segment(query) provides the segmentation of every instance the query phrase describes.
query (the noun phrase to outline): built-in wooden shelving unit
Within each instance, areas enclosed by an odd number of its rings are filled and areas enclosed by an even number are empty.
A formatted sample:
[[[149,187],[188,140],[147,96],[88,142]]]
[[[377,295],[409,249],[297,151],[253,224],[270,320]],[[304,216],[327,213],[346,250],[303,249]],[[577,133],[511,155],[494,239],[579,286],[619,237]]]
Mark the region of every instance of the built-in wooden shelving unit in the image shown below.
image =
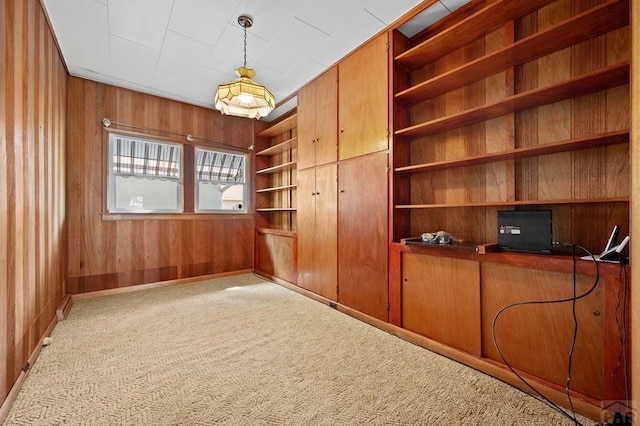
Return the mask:
[[[629,23],[630,0],[593,1],[567,0],[492,0],[472,2],[410,38],[394,29],[391,41],[392,160],[391,189],[391,255],[389,261],[389,322],[426,338],[423,344],[515,384],[496,352],[495,341],[503,341],[509,362],[539,386],[564,391],[566,384],[565,353],[548,354],[543,350],[531,351],[529,344],[551,349],[567,344],[575,319],[560,307],[548,328],[539,325],[551,318],[551,308],[515,311],[493,340],[492,317],[505,306],[525,300],[546,300],[554,291],[568,291],[581,278],[585,290],[592,285],[593,264],[580,260],[577,278],[570,273],[577,267],[561,247],[543,255],[490,252],[497,249],[497,212],[501,210],[551,210],[553,240],[576,244],[598,254],[614,225],[621,226],[620,235],[629,234],[630,210],[630,89],[631,31]],[[610,401],[627,399],[624,392],[625,372],[620,373],[617,357],[625,349],[605,337],[620,332],[616,326],[622,307],[606,307],[612,286],[617,293],[622,288],[615,269],[603,270],[599,278],[607,282],[580,302],[585,310],[579,326],[592,329],[582,336],[597,336],[592,342],[577,343],[581,378],[572,377],[571,392],[587,403],[580,409],[595,418]],[[463,241],[445,248],[410,243],[426,232],[443,230]],[[551,397],[558,404],[566,404],[566,394]],[[554,333],[565,320],[567,332]],[[467,249],[476,246],[486,248],[482,252]]]
[[[297,163],[298,157],[297,112],[294,110],[255,136],[255,161],[256,167],[255,186],[255,205],[256,219],[254,261],[254,271],[269,278],[280,279],[290,283],[295,283],[297,279],[295,257],[297,242]]]
[[[256,138],[256,211],[259,215],[257,226],[263,229],[293,230],[297,227],[295,223],[297,179],[297,146],[298,142],[296,129],[297,114],[293,113],[259,133]]]
[[[628,48],[629,0],[608,1],[592,7],[556,8],[563,13],[551,19],[549,0],[529,1],[503,0],[480,7],[470,4],[447,25],[434,26],[409,39],[398,32],[394,33],[393,145],[394,241],[428,232],[444,229],[465,240],[492,242],[497,238],[495,212],[499,209],[552,209],[557,238],[580,243],[595,250],[601,245],[601,235],[579,230],[592,225],[587,218],[595,211],[609,220],[602,225],[604,235],[615,223],[629,230],[629,109],[630,57]]]

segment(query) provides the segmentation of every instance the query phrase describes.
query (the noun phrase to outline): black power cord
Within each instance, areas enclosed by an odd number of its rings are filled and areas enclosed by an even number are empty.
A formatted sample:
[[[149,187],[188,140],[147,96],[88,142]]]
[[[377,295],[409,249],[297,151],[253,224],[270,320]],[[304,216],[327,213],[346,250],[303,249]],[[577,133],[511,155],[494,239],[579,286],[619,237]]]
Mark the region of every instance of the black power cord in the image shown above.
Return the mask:
[[[577,338],[578,325],[575,307],[577,300],[585,298],[595,290],[599,281],[599,266],[594,255],[587,249],[582,246],[572,243],[564,243],[554,242],[553,245],[561,245],[571,247],[572,251],[573,273],[573,296],[569,298],[552,300],[538,300],[512,303],[505,306],[498,310],[494,316],[492,323],[492,338],[494,346],[505,366],[527,387],[544,403],[548,406],[574,422],[578,426],[584,426],[578,420],[573,406],[573,402],[570,394],[571,370],[573,354]],[[574,331],[571,346],[568,357],[567,379],[565,389],[568,398],[571,411],[569,412],[545,396],[528,381],[515,370],[506,359],[499,347],[496,336],[496,323],[501,314],[507,310],[518,306],[567,303],[572,303],[572,307],[574,323]],[[577,285],[576,258],[575,249],[576,247],[581,249],[592,258],[595,269],[595,278],[591,288],[581,295],[577,295]]]

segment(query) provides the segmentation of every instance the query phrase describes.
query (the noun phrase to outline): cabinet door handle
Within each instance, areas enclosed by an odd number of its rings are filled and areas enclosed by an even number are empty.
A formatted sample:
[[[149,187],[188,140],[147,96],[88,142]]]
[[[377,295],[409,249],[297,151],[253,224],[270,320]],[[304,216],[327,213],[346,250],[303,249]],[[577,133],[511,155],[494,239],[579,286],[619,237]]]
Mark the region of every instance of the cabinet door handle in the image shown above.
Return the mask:
[[[338,192],[343,193],[346,191],[343,189],[342,189]]]
[[[340,131],[340,133],[344,133],[344,128],[341,128]]]

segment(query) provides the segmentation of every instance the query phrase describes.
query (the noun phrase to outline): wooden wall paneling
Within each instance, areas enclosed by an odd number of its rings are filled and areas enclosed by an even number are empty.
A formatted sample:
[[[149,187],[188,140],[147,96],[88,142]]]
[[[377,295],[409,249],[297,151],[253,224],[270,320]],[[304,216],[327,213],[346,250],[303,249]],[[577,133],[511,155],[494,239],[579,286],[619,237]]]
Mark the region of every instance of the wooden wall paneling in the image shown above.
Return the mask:
[[[631,54],[632,78],[630,98],[631,112],[632,117],[640,117],[640,85],[637,78],[640,73],[640,30],[640,8],[637,2],[631,4],[631,26],[633,30],[631,34]],[[640,291],[631,291],[631,361],[631,365],[640,365]],[[630,160],[631,164],[640,164],[640,122],[636,119],[631,121]],[[640,288],[640,250],[631,251],[631,288],[636,289]],[[640,401],[640,372],[639,368],[633,368],[631,378],[632,400]],[[631,194],[640,194],[640,168],[632,167],[630,176],[631,184]],[[637,224],[640,220],[640,197],[631,195],[631,221]],[[631,241],[640,241],[640,226],[635,225],[631,231]]]
[[[402,326],[407,329],[478,356],[481,355],[480,269],[479,262],[452,258],[428,256],[410,253],[402,253]]]
[[[253,142],[253,123],[239,118],[222,116],[217,112],[70,76],[68,117],[70,124],[68,141],[69,161],[69,186],[70,200],[68,214],[70,228],[69,245],[69,288],[74,292],[140,284],[158,278],[171,279],[250,268],[252,263],[253,231],[254,218],[250,215],[218,215],[204,214],[178,215],[174,217],[112,215],[104,214],[105,178],[107,160],[104,156],[107,138],[100,122],[104,116],[118,122],[150,128],[147,132],[150,136],[168,137],[166,132],[195,135],[199,144],[206,145],[210,141],[244,149]],[[186,144],[185,162],[192,161],[193,146],[176,136],[176,141]],[[193,177],[189,172],[184,178],[185,188],[193,188]],[[185,195],[185,211],[192,209],[192,197]],[[125,126],[111,125],[110,131],[131,131]],[[218,246],[228,249],[218,251]]]
[[[512,367],[549,381],[561,387],[565,387],[567,376],[568,355],[572,340],[574,326],[571,303],[526,305],[520,306],[505,311],[496,321],[496,339],[503,355]],[[491,328],[495,315],[499,309],[512,303],[564,299],[573,296],[572,274],[538,270],[525,269],[483,262],[481,266],[482,286],[482,355],[502,363],[502,359],[493,345]],[[592,350],[604,346],[603,285],[598,285],[593,293],[576,303],[576,310],[579,327],[572,365],[571,390],[599,399],[603,397],[603,351]],[[577,294],[583,294],[593,286],[594,276],[577,275]]]
[[[0,5],[0,96],[0,179],[3,195],[0,205],[0,231],[5,236],[0,243],[0,293],[3,301],[0,308],[0,401],[4,402],[12,387],[21,375],[23,365],[35,350],[45,331],[55,318],[55,307],[62,301],[66,271],[66,254],[65,189],[65,133],[66,73],[50,32],[39,2],[30,0],[9,0]]]
[[[4,401],[15,378],[15,373],[8,362],[13,339],[9,338],[9,333],[13,326],[10,320],[11,313],[10,304],[10,287],[8,278],[10,265],[8,260],[12,247],[8,240],[9,221],[8,216],[10,202],[7,196],[2,196],[0,200],[0,230],[7,238],[0,238],[0,295],[7,303],[0,303],[0,359],[4,360],[0,367],[0,400]],[[0,101],[0,189],[2,193],[8,195],[9,185],[8,159],[9,149],[8,130],[14,124],[10,121],[9,112],[12,107],[9,96],[9,88],[12,83],[9,78],[10,69],[8,65],[9,60],[0,60],[0,93],[5,94]],[[11,38],[10,32],[11,24],[7,18],[5,3],[0,6],[0,27],[4,28],[0,32],[0,58],[7,58],[8,44],[8,34]]]

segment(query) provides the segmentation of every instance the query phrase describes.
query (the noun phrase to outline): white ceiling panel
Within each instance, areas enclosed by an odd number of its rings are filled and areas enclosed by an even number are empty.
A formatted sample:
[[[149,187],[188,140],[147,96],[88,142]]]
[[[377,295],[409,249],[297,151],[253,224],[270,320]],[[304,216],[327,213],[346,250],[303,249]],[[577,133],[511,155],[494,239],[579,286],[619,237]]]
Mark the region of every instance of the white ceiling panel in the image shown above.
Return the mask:
[[[158,63],[158,69],[170,72],[174,74],[186,77],[192,77],[196,75],[205,64],[213,47],[174,32],[168,30],[165,39]]]
[[[97,2],[93,0],[67,0],[56,2],[56,8],[49,13],[57,39],[63,44],[68,43],[72,43],[78,46],[83,46],[87,49],[94,49],[106,53],[109,51],[109,30],[107,8],[105,4]]]
[[[375,0],[365,8],[367,10],[387,25],[392,23],[406,13],[419,4],[422,0],[396,0],[392,1],[386,0]]]
[[[279,101],[295,93],[298,89],[386,26],[419,4],[418,0],[130,0],[42,0],[69,72],[73,75],[136,90],[213,109],[213,94],[217,85],[236,79],[234,71],[243,61],[243,33],[237,22],[238,15],[247,14],[255,23],[247,32],[247,66],[256,70],[255,80],[265,85]],[[439,11],[454,10],[470,0],[441,0]]]
[[[336,32],[325,42],[309,53],[309,58],[317,62],[322,64],[326,67],[332,65],[359,45],[361,40],[365,40],[382,30],[385,26],[382,22],[365,10],[361,10],[357,14],[353,16],[349,23]],[[363,34],[368,34],[368,37],[364,37]]]
[[[83,45],[79,45],[75,43],[66,43],[65,52],[65,59],[68,65],[69,71],[72,75],[79,76],[85,76],[86,73],[92,73],[90,78],[87,74],[87,78],[95,79],[95,75],[103,75],[106,77],[111,74],[110,59],[109,53],[97,50],[88,49]]]
[[[169,24],[169,29],[190,38],[214,46],[229,20],[234,15],[237,3],[233,1],[223,0],[175,0],[172,13]]]
[[[328,35],[331,35],[335,33],[351,20],[353,16],[362,10],[366,6],[371,3],[371,0],[351,0],[347,1],[341,0],[326,0],[322,1],[312,0],[307,0],[304,5],[296,16],[301,20]],[[340,13],[335,12],[340,9]]]
[[[302,0],[243,0],[236,9],[234,15],[229,19],[229,24],[237,25],[237,17],[244,14],[254,18],[254,24],[248,32],[268,41],[273,41],[282,30],[286,24],[296,16],[303,4]]]
[[[327,67],[307,58],[306,57],[293,68],[286,73],[269,88],[272,90],[283,94],[288,92],[288,87],[294,86],[295,87],[301,87],[307,83],[310,80],[309,75],[315,76],[321,74]]]
[[[328,37],[323,33],[298,19],[291,19],[279,34],[257,59],[257,62],[264,64],[273,69],[286,72],[304,58],[312,46],[316,46],[324,42]]]
[[[243,65],[243,42],[244,38],[242,28],[238,25],[228,24],[221,36],[218,43],[214,47],[205,65],[218,70],[224,70],[233,73],[234,70]],[[252,68],[258,58],[268,46],[269,42],[249,32],[247,34],[247,67]]]
[[[142,85],[149,84],[150,76],[154,75],[159,55],[159,50],[149,48],[133,42],[115,36],[111,38],[111,66],[112,76],[119,79]]]
[[[162,46],[163,41],[173,6],[174,0],[110,0],[108,9],[109,23],[109,31],[114,36],[129,40],[140,45],[159,50]]]

